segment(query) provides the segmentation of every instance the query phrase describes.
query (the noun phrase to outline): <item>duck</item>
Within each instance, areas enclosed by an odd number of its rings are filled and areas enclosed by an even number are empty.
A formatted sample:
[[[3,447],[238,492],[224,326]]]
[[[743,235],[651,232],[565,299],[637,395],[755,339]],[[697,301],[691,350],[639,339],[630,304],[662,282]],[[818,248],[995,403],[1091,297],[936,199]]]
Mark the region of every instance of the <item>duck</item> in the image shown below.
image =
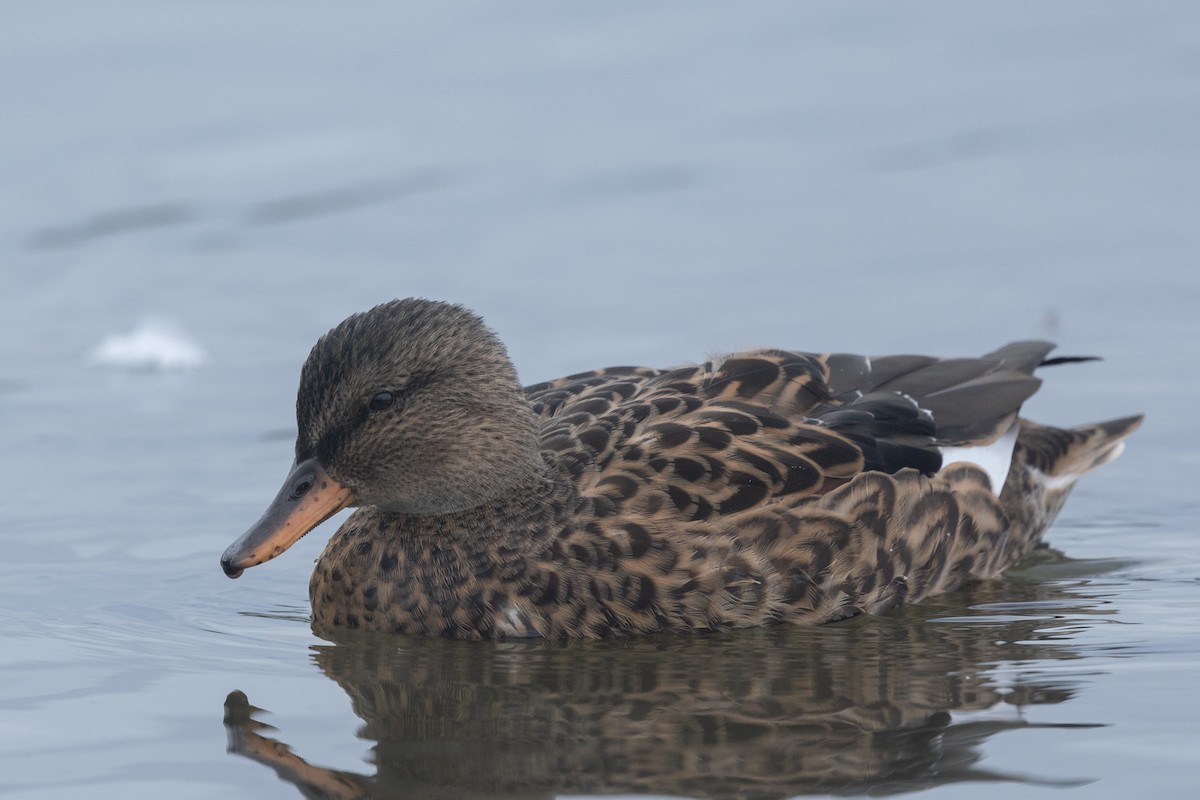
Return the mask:
[[[232,578],[277,556],[338,511],[354,506],[317,561],[309,586],[313,625],[465,639],[602,639],[662,633],[700,633],[778,623],[817,624],[886,611],[999,575],[1037,547],[1079,477],[1117,457],[1142,415],[1061,429],[1021,418],[1020,407],[1042,385],[1034,370],[1091,358],[1050,356],[1051,342],[1019,340],[975,359],[900,355],[879,357],[760,348],[677,368],[608,367],[523,387],[504,345],[478,314],[454,303],[408,297],[352,315],[318,339],[300,372],[295,459],[277,495],[260,518],[220,556],[224,573]]]

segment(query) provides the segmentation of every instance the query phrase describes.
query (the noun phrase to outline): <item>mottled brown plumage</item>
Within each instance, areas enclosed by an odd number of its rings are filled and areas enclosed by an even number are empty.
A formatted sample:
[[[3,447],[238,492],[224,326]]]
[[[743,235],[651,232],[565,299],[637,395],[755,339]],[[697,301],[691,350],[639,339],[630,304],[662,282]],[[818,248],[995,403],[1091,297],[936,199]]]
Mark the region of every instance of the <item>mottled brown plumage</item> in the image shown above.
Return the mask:
[[[411,299],[387,303],[342,322],[317,343],[303,369],[297,407],[299,430],[294,471],[263,519],[225,552],[222,565],[230,576],[274,556],[340,507],[360,506],[331,539],[309,586],[315,620],[321,624],[470,638],[545,636],[591,638],[663,631],[697,631],[785,622],[816,623],[885,610],[998,574],[1026,554],[1053,520],[1076,477],[1116,456],[1140,416],[1063,431],[1016,419],[1020,404],[1041,385],[1033,375],[1052,345],[1019,341],[979,359],[821,355],[772,350],[736,354],[718,362],[676,369],[610,368],[522,388],[502,344],[477,316],[460,306]]]

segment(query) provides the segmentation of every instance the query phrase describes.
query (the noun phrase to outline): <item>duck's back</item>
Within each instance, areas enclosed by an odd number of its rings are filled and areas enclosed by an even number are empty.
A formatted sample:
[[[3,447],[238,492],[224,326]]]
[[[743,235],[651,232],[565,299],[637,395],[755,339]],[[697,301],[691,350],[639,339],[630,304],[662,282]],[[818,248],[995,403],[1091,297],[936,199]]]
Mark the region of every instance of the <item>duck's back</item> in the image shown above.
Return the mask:
[[[1053,345],[1021,341],[978,359],[818,355],[769,350],[734,355],[720,362],[669,370],[623,367],[580,374],[525,389],[540,422],[543,452],[575,481],[581,500],[575,519],[559,537],[554,558],[571,562],[581,579],[555,581],[561,608],[551,627],[573,634],[752,625],[776,619],[819,622],[884,609],[997,574],[1029,551],[1058,511],[1075,477],[1114,456],[1139,417],[1067,431],[1017,421],[1019,407],[1041,384],[1033,374]]]

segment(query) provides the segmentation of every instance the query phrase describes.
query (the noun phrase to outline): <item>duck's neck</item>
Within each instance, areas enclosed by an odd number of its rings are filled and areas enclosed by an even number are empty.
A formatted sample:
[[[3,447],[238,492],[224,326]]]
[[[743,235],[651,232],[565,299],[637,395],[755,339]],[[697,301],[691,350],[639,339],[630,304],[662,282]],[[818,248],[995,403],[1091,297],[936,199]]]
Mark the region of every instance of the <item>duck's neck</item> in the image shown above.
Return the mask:
[[[494,548],[507,545],[520,548],[524,552],[532,552],[549,543],[570,517],[578,500],[578,489],[557,467],[544,462],[505,492],[472,508],[441,514],[403,514],[377,513],[395,540],[419,548],[438,548],[455,547],[470,551],[480,548]]]

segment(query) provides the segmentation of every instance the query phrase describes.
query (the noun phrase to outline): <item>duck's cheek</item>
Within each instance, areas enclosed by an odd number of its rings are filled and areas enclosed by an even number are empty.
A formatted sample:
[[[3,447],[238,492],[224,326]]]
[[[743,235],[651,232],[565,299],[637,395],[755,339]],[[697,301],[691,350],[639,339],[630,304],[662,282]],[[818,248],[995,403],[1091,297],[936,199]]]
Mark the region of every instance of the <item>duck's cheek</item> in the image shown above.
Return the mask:
[[[294,465],[275,498],[259,520],[225,551],[221,559],[222,568],[230,578],[238,578],[245,569],[262,563],[280,554],[300,538],[336,512],[356,503],[355,494],[350,488],[330,477],[323,467],[314,459],[308,459]]]

